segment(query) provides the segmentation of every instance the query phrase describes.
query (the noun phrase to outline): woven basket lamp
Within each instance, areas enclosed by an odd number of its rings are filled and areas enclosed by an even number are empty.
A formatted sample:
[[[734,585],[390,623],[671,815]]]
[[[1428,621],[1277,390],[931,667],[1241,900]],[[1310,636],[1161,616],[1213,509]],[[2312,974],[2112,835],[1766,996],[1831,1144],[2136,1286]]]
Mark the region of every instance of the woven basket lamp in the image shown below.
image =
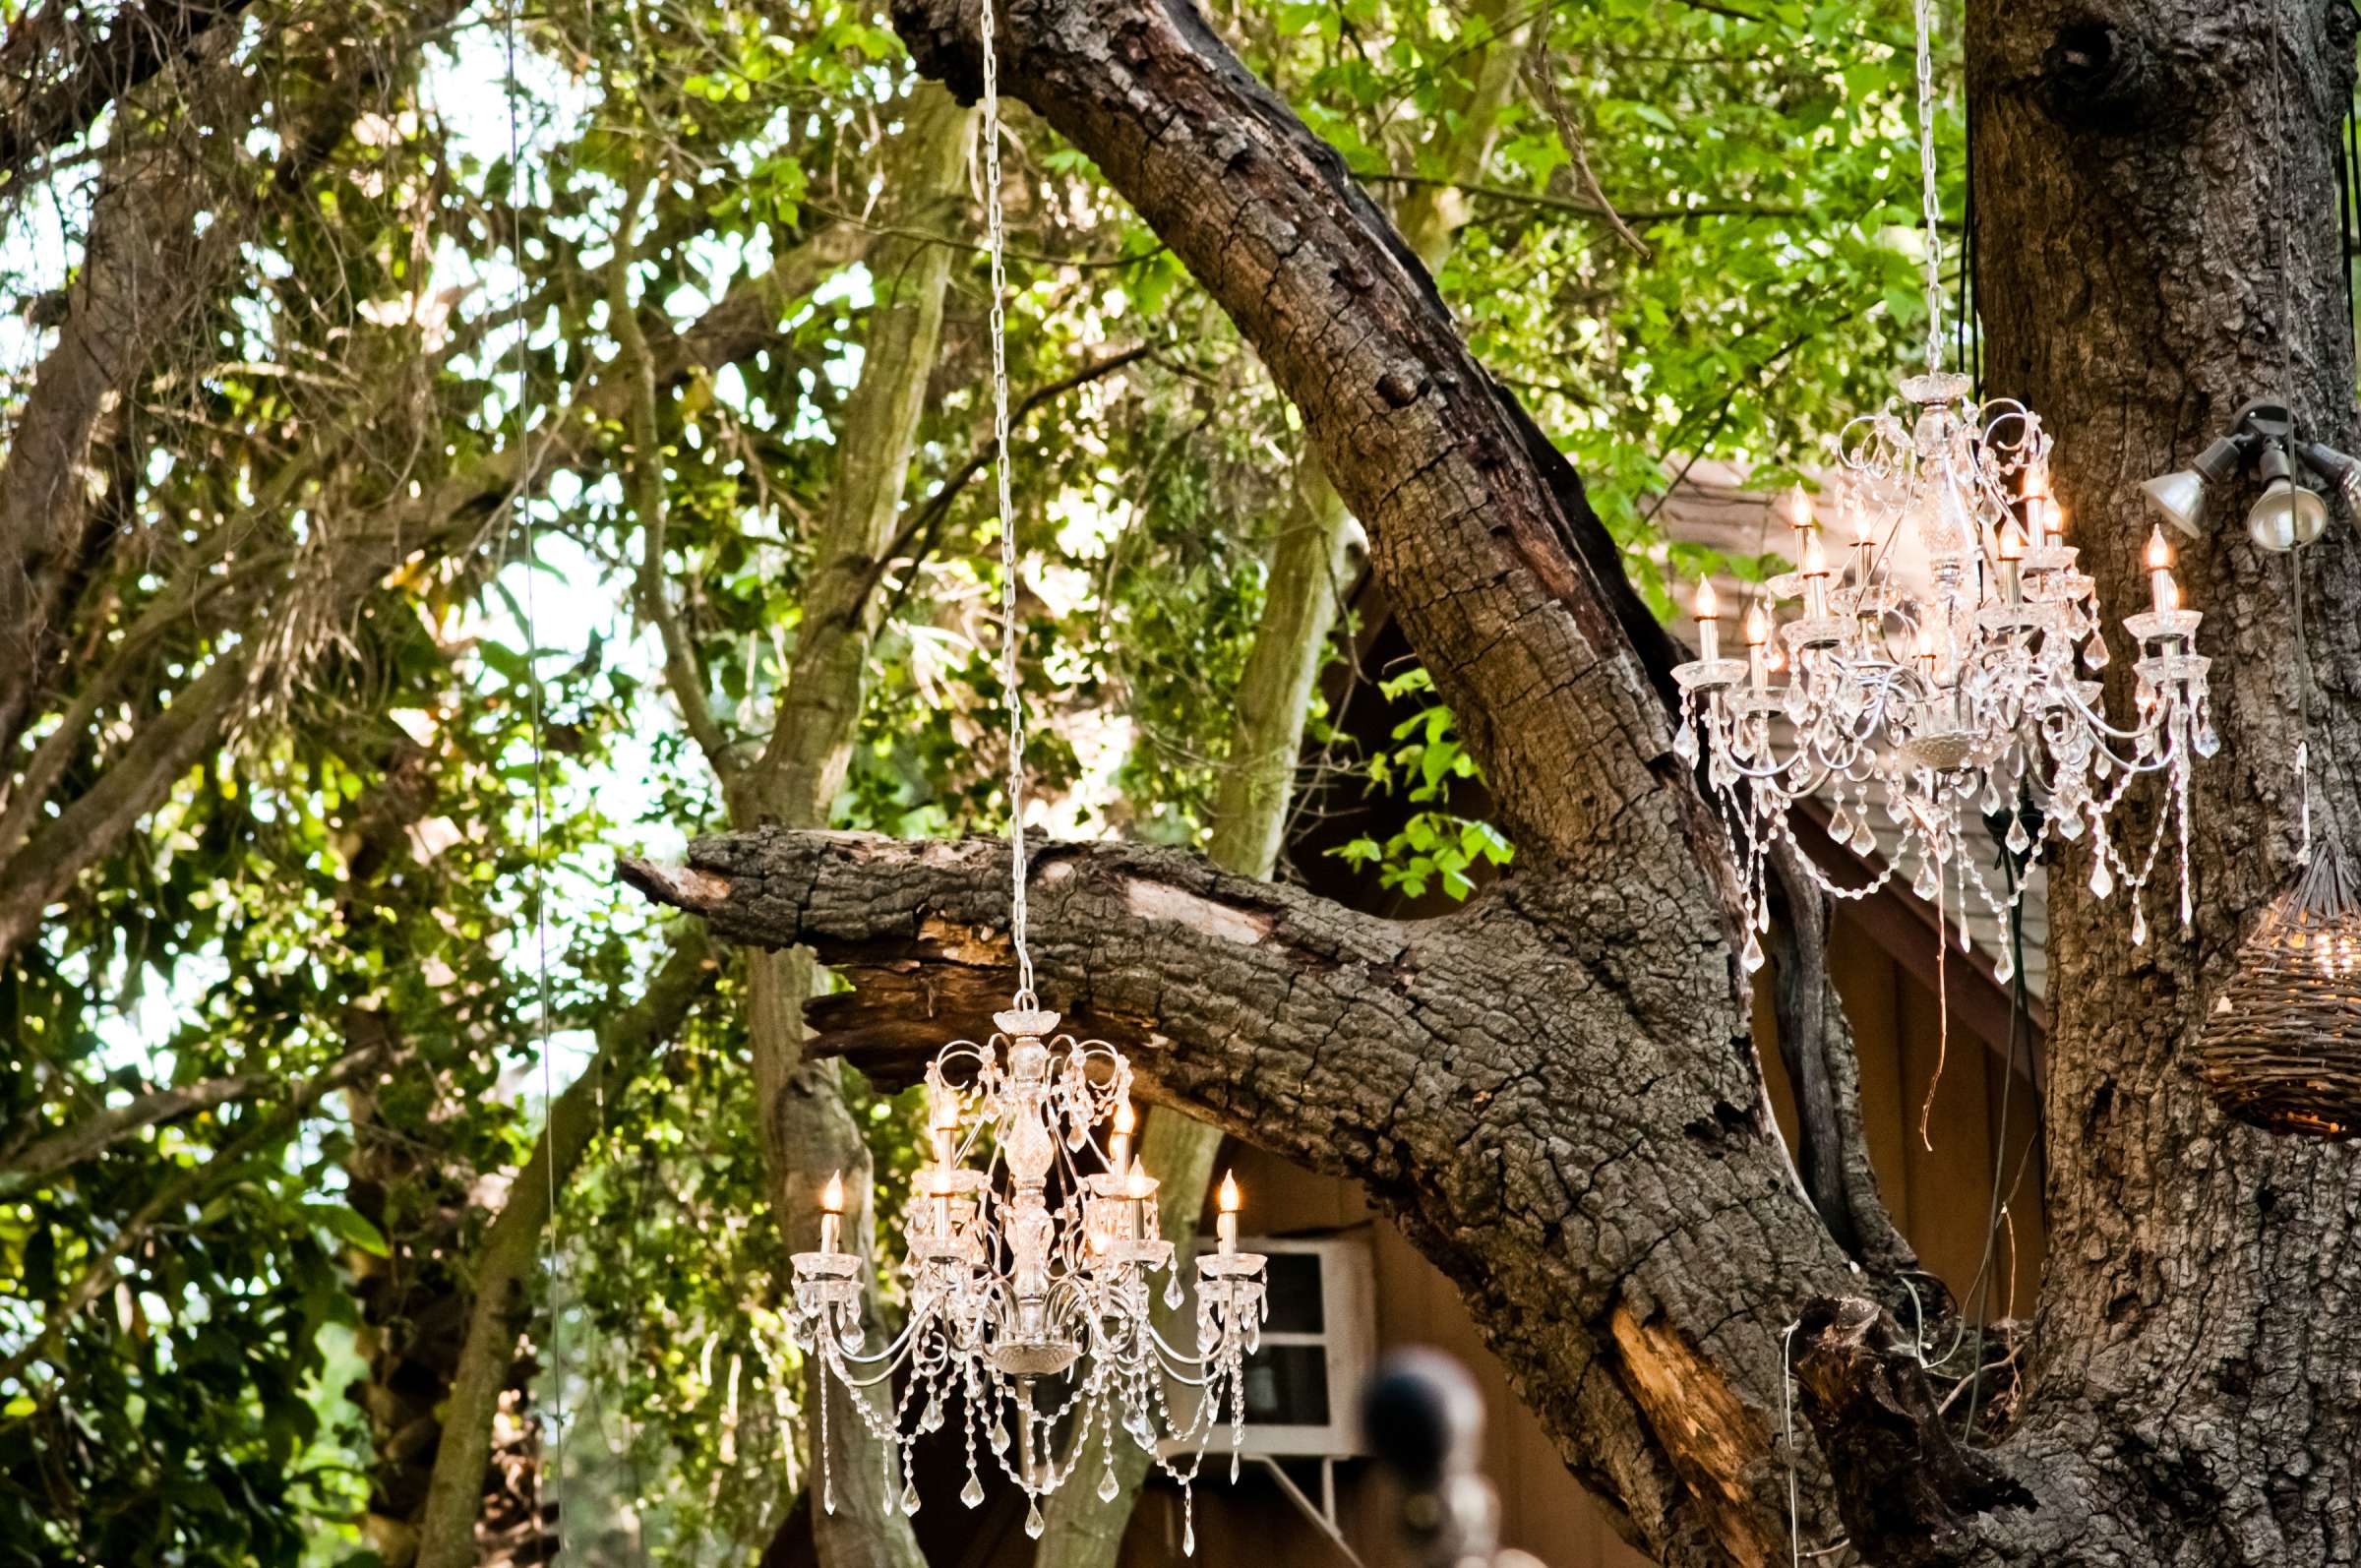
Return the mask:
[[[2228,1115],[2270,1130],[2342,1140],[2361,1133],[2361,899],[2335,842],[2324,839],[2314,850],[2299,883],[2272,904],[2241,950],[2237,972],[2208,1018],[2198,1046],[2199,1069],[2207,1088]]]

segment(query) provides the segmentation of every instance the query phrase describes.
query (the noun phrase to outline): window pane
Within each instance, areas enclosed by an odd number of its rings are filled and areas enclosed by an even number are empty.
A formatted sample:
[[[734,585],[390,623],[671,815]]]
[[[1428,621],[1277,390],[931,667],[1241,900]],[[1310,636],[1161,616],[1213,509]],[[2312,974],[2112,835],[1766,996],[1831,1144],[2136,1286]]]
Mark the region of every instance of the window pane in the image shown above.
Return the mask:
[[[1269,1316],[1265,1326],[1266,1332],[1310,1334],[1322,1332],[1324,1325],[1324,1306],[1321,1284],[1321,1255],[1307,1252],[1276,1252],[1268,1254],[1267,1269]]]
[[[1317,1345],[1267,1346],[1245,1359],[1243,1386],[1247,1421],[1258,1424],[1325,1426],[1330,1420],[1325,1350]]]

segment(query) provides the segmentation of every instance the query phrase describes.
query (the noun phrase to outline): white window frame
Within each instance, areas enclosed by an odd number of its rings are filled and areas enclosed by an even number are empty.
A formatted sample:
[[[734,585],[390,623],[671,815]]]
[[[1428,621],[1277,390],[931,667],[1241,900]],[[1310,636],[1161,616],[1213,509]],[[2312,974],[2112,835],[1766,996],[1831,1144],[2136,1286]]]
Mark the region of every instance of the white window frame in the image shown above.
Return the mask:
[[[1277,1237],[1241,1236],[1239,1250],[1273,1255],[1313,1255],[1319,1259],[1322,1328],[1316,1333],[1263,1331],[1262,1348],[1310,1345],[1323,1348],[1330,1418],[1325,1424],[1245,1423],[1239,1449],[1248,1456],[1338,1459],[1363,1453],[1358,1421],[1358,1396],[1375,1361],[1373,1254],[1365,1236]],[[1207,1446],[1208,1454],[1230,1446],[1226,1417]],[[1214,1249],[1211,1239],[1199,1239],[1194,1250],[1201,1253]],[[1187,1309],[1193,1322],[1193,1299]]]

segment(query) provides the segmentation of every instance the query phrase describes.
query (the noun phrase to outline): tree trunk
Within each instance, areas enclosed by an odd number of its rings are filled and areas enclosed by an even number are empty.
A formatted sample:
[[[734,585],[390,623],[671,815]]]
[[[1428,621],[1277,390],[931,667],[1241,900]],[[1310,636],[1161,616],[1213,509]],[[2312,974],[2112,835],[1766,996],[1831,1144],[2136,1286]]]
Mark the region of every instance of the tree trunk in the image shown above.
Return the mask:
[[[2332,1563],[2361,1558],[2361,1148],[2262,1134],[2223,1119],[2188,1070],[2193,1039],[2257,915],[2296,871],[2297,665],[2286,562],[2250,546],[2240,523],[2253,489],[2213,496],[2214,522],[2203,540],[2175,540],[2189,602],[2202,611],[2222,751],[2194,777],[2194,931],[2185,935],[2157,897],[2150,941],[2134,946],[2123,902],[2089,895],[2087,850],[2052,870],[2048,1096],[2050,1257],[2020,1434],[2004,1450],[2021,1473],[2073,1476],[2072,1510],[2059,1498],[1969,1561],[2238,1565]],[[2353,90],[2354,15],[2329,0],[1970,0],[1968,40],[1989,392],[2026,399],[2057,438],[2056,484],[2104,603],[2133,609],[2146,601],[2138,552],[2150,526],[2137,484],[2185,465],[2247,397],[2283,392],[2311,437],[2352,451],[2354,363],[2337,231],[2336,135]],[[2361,676],[2361,552],[2341,525],[2306,554],[2316,828],[2361,839],[2361,728],[2351,699]],[[2128,706],[2128,659],[2108,671],[2116,712]],[[2153,821],[2149,789],[2134,827]]]
[[[844,776],[858,725],[877,614],[878,566],[892,542],[939,335],[952,250],[924,238],[962,188],[975,116],[938,88],[922,84],[905,107],[905,126],[887,166],[894,171],[887,238],[870,256],[877,288],[859,382],[847,406],[832,488],[817,540],[792,668],[765,753],[727,790],[735,821],[824,826]],[[791,1251],[817,1246],[816,1195],[832,1172],[845,1177],[847,1235],[859,1245],[870,1234],[871,1163],[866,1142],[845,1104],[838,1062],[806,1060],[803,1013],[815,981],[808,951],[749,954],[748,1012],[756,1092],[777,1219]],[[813,1472],[824,1476],[822,1505],[810,1511],[820,1568],[924,1568],[924,1559],[899,1505],[901,1486],[885,1478],[878,1445],[813,1363],[807,1370],[806,1411],[831,1400],[824,1456],[818,1422],[812,1422]]]
[[[2287,593],[2233,525],[2184,550],[2186,579],[2209,624],[2225,752],[2199,771],[2196,933],[2130,944],[2127,911],[2083,897],[2072,856],[2053,878],[2051,1266],[2013,1427],[1995,1447],[1967,1448],[1948,1429],[1918,1347],[1862,1292],[1893,1299],[1892,1280],[1846,1256],[1769,1126],[1732,953],[1725,848],[1665,742],[1663,635],[1637,607],[1573,475],[1467,355],[1424,274],[1333,157],[1240,68],[1185,0],[1023,0],[1000,13],[1000,80],[1093,157],[1256,344],[1372,539],[1372,558],[1407,631],[1486,769],[1520,857],[1515,874],[1443,921],[1383,922],[1148,848],[1046,846],[1031,888],[1042,993],[1074,1025],[1131,1048],[1144,1087],[1290,1159],[1354,1177],[1450,1278],[1575,1472],[1616,1504],[1628,1535],[1673,1564],[1790,1561],[1785,1478],[1775,1444],[1788,1339],[1819,1453],[1800,1453],[1802,1537],[1885,1565],[2345,1564],[2360,1554],[2361,1322],[2345,1305],[2361,1276],[2361,1154],[2234,1128],[2201,1098],[2182,1056],[2251,917],[2290,869],[2294,700]],[[2296,405],[2331,440],[2351,431],[2349,329],[2337,312],[2330,146],[2350,89],[2351,19],[2318,0],[2286,0],[2285,34],[2267,6],[2175,0],[1974,1],[1971,63],[1993,391],[2030,399],[2058,435],[2058,486],[2107,605],[2139,603],[2137,479],[2177,465],[2280,361],[2276,289],[2237,283],[2283,211],[2294,234]],[[999,849],[776,831],[698,843],[685,871],[629,866],[632,880],[740,941],[812,943],[856,986],[811,1007],[824,1046],[879,1071],[920,1060],[942,1013],[983,1012],[1007,982]],[[2361,675],[2361,565],[2341,532],[2307,561],[2322,694],[2312,727],[2329,822],[2361,825],[2348,693]],[[907,0],[896,20],[924,70],[975,90],[974,9],[960,0]],[[2288,133],[2274,132],[2274,74],[2287,84]]]

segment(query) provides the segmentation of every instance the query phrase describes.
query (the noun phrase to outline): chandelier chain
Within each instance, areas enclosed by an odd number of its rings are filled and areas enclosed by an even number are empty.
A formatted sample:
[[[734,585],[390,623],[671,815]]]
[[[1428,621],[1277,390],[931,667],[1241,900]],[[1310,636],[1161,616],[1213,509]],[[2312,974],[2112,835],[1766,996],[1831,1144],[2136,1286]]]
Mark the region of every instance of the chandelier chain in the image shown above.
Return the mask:
[[[1001,562],[1002,680],[1008,718],[1007,791],[1011,868],[1011,937],[1018,975],[1017,1005],[1033,1004],[1033,972],[1028,942],[1027,859],[1023,834],[1025,719],[1019,663],[1018,566],[1009,463],[1010,448],[1009,391],[1005,346],[1005,245],[999,151],[1000,129],[994,0],[980,0],[983,170],[990,276],[989,329],[994,406],[994,462]]]
[[[1925,357],[1929,374],[1940,369],[1942,354],[1941,216],[1934,132],[1935,98],[1932,38],[1932,0],[1915,0],[1916,92],[1922,188],[1922,209],[1925,231],[1923,285],[1928,319]]]

